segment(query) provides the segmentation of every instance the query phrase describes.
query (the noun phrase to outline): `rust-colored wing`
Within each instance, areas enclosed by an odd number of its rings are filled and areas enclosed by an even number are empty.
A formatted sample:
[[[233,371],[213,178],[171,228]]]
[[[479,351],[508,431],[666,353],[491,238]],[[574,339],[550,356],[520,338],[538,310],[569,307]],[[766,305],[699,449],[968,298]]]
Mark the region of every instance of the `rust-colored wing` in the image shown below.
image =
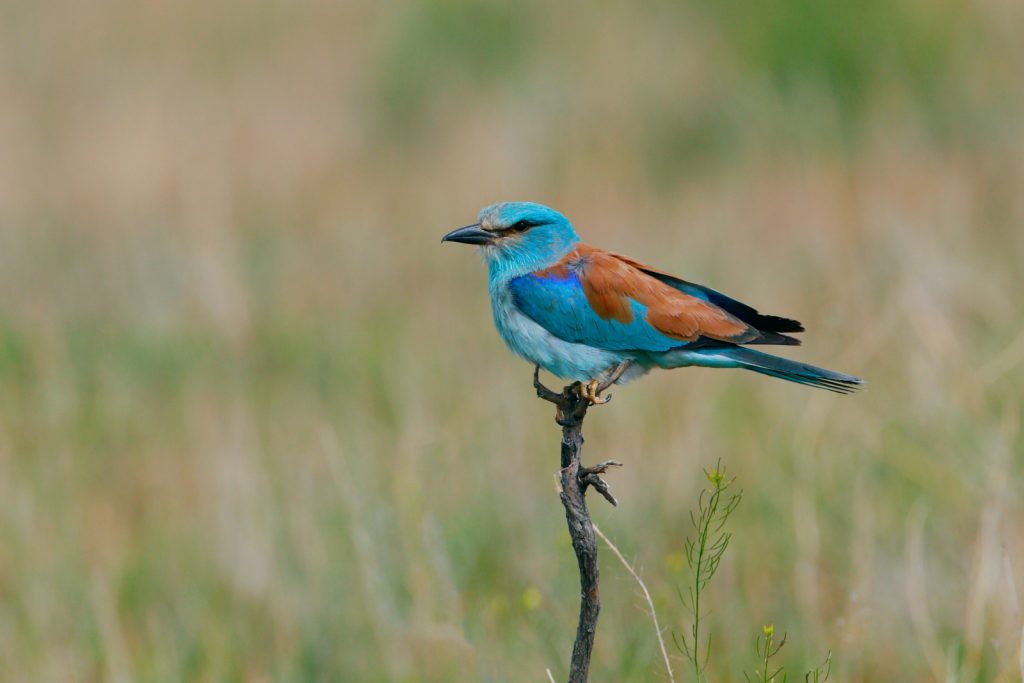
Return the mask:
[[[645,320],[659,332],[669,337],[686,342],[695,341],[702,337],[719,341],[742,344],[754,341],[762,336],[761,331],[711,302],[675,288],[644,271],[637,262],[581,243],[565,264],[578,274],[580,283],[588,301],[596,314],[604,319],[613,319],[623,323],[629,323],[634,315],[633,301],[643,307]]]

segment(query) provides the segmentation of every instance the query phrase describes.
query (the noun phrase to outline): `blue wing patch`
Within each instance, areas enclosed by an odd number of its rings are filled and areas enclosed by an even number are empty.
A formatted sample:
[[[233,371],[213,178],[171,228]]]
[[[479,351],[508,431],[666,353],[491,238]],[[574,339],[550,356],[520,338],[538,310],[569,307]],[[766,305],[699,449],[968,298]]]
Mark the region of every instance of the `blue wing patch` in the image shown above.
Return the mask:
[[[630,301],[634,319],[627,324],[613,319],[604,320],[594,311],[587,299],[577,273],[570,271],[565,276],[528,274],[511,280],[509,286],[515,305],[526,315],[558,338],[571,342],[612,351],[636,351],[659,352],[686,346],[686,342],[666,336],[646,322],[647,307],[635,301]]]

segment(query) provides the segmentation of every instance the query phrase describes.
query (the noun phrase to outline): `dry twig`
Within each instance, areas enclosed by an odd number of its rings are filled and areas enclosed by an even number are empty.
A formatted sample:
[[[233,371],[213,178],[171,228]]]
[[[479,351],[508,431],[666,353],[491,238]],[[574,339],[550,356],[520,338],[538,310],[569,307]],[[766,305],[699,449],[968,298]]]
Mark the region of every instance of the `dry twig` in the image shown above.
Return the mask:
[[[533,381],[537,396],[556,405],[556,422],[562,427],[561,456],[559,478],[561,488],[560,497],[565,510],[567,525],[580,571],[581,599],[579,620],[570,663],[569,683],[586,683],[600,608],[598,559],[596,536],[586,503],[585,494],[588,486],[592,486],[615,506],[616,501],[599,475],[618,463],[610,461],[589,468],[582,465],[581,456],[583,441],[582,424],[591,401],[583,396],[579,381],[566,386],[561,393],[554,392],[540,383],[538,366],[534,372]],[[619,366],[600,383],[592,394],[595,398],[617,380],[629,365],[625,362]]]

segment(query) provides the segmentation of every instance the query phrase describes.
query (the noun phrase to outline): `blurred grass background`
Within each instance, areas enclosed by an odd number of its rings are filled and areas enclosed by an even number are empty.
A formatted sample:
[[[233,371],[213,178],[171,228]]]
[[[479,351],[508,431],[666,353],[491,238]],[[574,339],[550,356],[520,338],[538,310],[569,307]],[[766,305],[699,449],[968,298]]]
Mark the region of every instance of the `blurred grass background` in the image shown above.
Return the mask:
[[[623,389],[588,421],[588,458],[627,461],[611,482],[621,507],[594,502],[595,518],[647,577],[663,622],[679,633],[688,624],[675,590],[686,578],[680,549],[704,466],[721,457],[747,494],[732,522],[735,538],[711,591],[712,680],[740,681],[763,623],[790,634],[783,653],[794,677],[833,650],[836,681],[1019,681],[1024,565],[1020,415],[1024,372],[1024,81],[1024,5],[1014,0],[773,0],[523,3],[453,0],[381,3],[104,1],[5,4],[0,10],[0,679],[14,681],[545,681],[545,667],[563,677],[576,619],[577,575],[554,486],[558,437],[549,406],[534,399],[527,365],[507,353],[492,328],[482,266],[469,250],[437,244],[443,231],[472,221],[479,206],[503,199],[533,199],[562,209],[586,238],[805,323],[810,331],[797,357],[868,378],[867,392],[846,399],[745,374],[691,370],[657,374]],[[595,680],[664,681],[650,624],[629,576],[606,555],[602,618],[592,672]]]

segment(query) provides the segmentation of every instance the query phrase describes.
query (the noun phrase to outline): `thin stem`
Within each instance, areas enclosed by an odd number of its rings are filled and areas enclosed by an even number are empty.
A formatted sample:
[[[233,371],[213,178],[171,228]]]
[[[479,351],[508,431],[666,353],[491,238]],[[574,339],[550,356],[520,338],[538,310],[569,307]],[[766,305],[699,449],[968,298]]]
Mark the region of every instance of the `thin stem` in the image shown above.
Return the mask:
[[[701,630],[702,613],[701,608],[701,595],[716,572],[731,539],[731,534],[722,530],[726,521],[740,501],[741,493],[732,496],[723,502],[722,495],[732,485],[732,480],[726,479],[720,463],[713,469],[704,472],[712,487],[704,489],[699,496],[697,514],[691,513],[691,520],[696,536],[692,541],[688,536],[684,543],[684,549],[688,565],[693,573],[692,584],[689,589],[689,601],[683,600],[693,616],[689,642],[685,635],[680,637],[680,649],[692,664],[695,680],[699,683],[702,679],[710,657],[711,637],[706,637],[702,653]]]
[[[596,533],[612,551],[638,583],[643,593],[649,609],[662,655],[671,683],[675,683],[673,672],[651,596],[645,584],[641,578],[610,539],[594,523],[593,528]]]
[[[772,637],[772,633],[766,633],[765,638],[766,639],[764,651],[763,664],[763,670],[761,679],[762,683],[768,683],[769,681],[768,677],[769,661],[771,655]]]
[[[694,574],[693,602],[694,622],[692,627],[693,645],[693,654],[692,661],[694,668],[695,681],[699,683],[701,676],[701,668],[698,650],[699,642],[701,579],[705,546],[707,535],[707,525],[703,525],[699,538],[699,544],[696,567]]]

